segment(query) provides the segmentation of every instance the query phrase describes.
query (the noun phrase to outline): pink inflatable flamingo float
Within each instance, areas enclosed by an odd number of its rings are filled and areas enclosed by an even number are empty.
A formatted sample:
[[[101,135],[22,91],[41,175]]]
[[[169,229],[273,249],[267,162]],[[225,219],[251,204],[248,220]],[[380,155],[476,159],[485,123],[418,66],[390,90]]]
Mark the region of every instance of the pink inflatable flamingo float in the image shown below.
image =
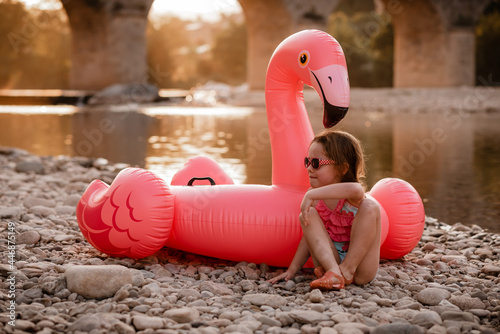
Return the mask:
[[[342,49],[336,40],[322,31],[306,30],[288,37],[276,49],[269,63],[266,80],[266,104],[272,153],[272,185],[234,185],[232,181],[213,160],[201,157],[190,159],[184,168],[175,175],[170,186],[152,172],[136,168],[122,170],[110,186],[98,180],[93,181],[83,195],[77,207],[77,219],[83,235],[97,249],[112,256],[140,258],[153,254],[164,246],[171,247],[208,256],[237,261],[245,261],[286,267],[291,261],[302,234],[298,217],[302,198],[309,186],[307,174],[302,162],[313,134],[303,99],[303,83],[312,86],[323,100],[324,110],[323,124],[330,128],[343,118],[348,109],[350,93],[346,63]],[[387,258],[396,258],[406,254],[417,244],[423,230],[424,218],[422,201],[411,185],[399,179],[385,179],[376,184],[370,193],[382,205],[383,243],[380,254]],[[208,177],[218,185],[185,186],[192,177]]]

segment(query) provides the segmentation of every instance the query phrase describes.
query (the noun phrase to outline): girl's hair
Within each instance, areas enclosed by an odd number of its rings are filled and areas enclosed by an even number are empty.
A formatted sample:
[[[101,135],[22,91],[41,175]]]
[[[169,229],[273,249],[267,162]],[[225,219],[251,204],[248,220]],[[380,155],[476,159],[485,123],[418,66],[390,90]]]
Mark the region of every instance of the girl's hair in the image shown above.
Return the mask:
[[[322,145],[326,156],[337,163],[335,166],[341,171],[340,166],[347,164],[348,168],[347,172],[343,175],[341,182],[358,182],[364,187],[365,172],[364,153],[360,141],[352,135],[347,132],[329,129],[326,129],[316,135],[312,142],[316,142]]]

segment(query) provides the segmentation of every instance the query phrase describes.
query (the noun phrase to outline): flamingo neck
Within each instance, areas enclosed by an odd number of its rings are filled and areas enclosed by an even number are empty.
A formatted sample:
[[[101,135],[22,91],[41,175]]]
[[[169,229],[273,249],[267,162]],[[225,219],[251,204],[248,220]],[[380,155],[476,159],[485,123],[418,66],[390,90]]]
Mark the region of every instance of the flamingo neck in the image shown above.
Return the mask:
[[[299,80],[293,81],[286,77],[273,77],[268,75],[266,82],[266,105],[271,147],[272,155],[272,184],[281,187],[301,191],[305,191],[310,187],[307,172],[303,164],[303,159],[307,154],[310,143],[313,138],[313,133],[305,106],[303,96],[303,82]]]

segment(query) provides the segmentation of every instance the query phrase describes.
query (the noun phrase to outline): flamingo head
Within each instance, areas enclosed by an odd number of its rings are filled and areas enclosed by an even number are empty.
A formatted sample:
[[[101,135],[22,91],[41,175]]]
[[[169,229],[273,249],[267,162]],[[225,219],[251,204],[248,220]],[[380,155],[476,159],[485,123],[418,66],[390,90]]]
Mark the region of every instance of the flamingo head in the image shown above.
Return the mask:
[[[273,66],[289,80],[303,83],[313,87],[322,99],[324,108],[323,125],[328,128],[333,126],[343,119],[347,112],[349,106],[350,92],[347,67],[343,51],[339,43],[331,35],[319,30],[305,30],[290,36],[279,45],[272,57],[268,70],[268,77]]]

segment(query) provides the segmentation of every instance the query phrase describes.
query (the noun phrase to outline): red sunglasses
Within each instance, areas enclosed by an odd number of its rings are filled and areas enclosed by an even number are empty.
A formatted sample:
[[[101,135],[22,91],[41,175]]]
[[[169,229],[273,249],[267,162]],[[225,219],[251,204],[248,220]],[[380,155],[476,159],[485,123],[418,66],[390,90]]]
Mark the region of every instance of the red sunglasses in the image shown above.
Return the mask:
[[[304,157],[304,164],[307,169],[310,165],[311,167],[312,165],[313,169],[318,169],[322,166],[325,165],[336,164],[336,162],[332,160],[328,160],[317,158]]]

